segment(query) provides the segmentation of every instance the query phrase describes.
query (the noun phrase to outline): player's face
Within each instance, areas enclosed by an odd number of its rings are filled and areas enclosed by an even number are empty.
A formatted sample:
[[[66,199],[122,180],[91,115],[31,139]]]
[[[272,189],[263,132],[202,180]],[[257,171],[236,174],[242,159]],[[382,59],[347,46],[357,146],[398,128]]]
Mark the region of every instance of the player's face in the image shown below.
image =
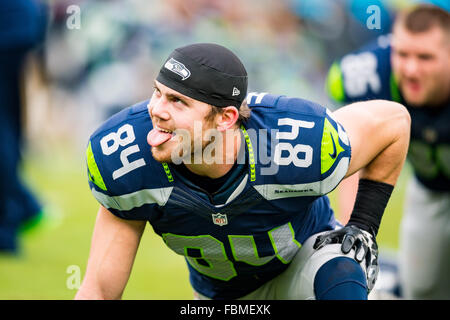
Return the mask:
[[[448,98],[450,87],[450,49],[449,40],[445,38],[445,33],[441,28],[435,27],[426,32],[416,33],[410,33],[402,25],[396,25],[393,32],[392,51],[391,59],[395,77],[399,84],[400,90],[406,102],[412,106],[419,107],[426,105],[436,105],[444,102]]]
[[[203,133],[213,127],[213,122],[206,118],[210,113],[212,107],[210,105],[188,97],[156,81],[155,82],[155,89],[151,99],[148,105],[148,110],[153,124],[153,128],[147,136],[147,140],[150,145],[154,159],[160,162],[172,162],[175,157],[184,157],[188,155],[184,154],[180,155],[180,151],[188,150],[191,156],[199,145],[202,151],[209,142]],[[182,147],[182,145],[189,147]]]

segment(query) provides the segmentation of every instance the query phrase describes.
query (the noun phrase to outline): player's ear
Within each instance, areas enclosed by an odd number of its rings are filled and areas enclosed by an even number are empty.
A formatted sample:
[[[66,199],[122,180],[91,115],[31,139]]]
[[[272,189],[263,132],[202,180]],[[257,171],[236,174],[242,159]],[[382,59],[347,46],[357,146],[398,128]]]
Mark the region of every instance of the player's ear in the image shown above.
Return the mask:
[[[216,126],[217,130],[222,131],[229,129],[234,126],[237,121],[239,117],[239,110],[234,106],[227,106],[229,107],[225,107],[221,108],[221,112],[217,115],[216,122]]]

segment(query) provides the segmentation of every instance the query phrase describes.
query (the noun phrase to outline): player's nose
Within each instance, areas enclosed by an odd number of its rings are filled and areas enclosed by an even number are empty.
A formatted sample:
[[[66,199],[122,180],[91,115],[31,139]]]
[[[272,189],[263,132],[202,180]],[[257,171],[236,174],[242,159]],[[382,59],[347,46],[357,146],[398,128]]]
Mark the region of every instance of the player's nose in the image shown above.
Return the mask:
[[[168,111],[167,100],[163,97],[161,97],[153,101],[149,104],[149,112],[151,117],[154,118],[156,117],[162,120],[167,120],[170,118],[170,114]]]
[[[405,61],[404,70],[405,75],[411,77],[417,76],[419,71],[419,65],[416,59],[412,59],[412,58]]]

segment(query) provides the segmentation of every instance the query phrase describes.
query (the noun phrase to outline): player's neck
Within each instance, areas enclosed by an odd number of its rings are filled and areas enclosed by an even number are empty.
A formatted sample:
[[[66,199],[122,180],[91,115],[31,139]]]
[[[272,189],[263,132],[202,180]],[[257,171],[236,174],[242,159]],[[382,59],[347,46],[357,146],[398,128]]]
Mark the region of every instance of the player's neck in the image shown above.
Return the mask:
[[[447,90],[443,89],[439,94],[432,97],[432,99],[420,104],[413,104],[405,100],[409,107],[410,106],[415,108],[419,108],[426,107],[432,109],[441,110],[447,107],[450,101],[450,83],[448,87],[447,85]]]
[[[223,145],[220,147],[214,148],[215,153],[214,156],[215,161],[207,161],[203,158],[200,164],[193,161],[190,163],[184,163],[187,169],[196,174],[202,176],[206,176],[213,179],[222,177],[232,169],[237,159],[239,153],[241,142],[241,135],[239,130],[233,130],[232,134],[224,132],[222,136]]]
[[[435,98],[432,102],[428,104],[429,107],[441,109],[447,106],[450,100],[450,88],[448,88],[448,89],[445,93],[445,90],[440,96]]]

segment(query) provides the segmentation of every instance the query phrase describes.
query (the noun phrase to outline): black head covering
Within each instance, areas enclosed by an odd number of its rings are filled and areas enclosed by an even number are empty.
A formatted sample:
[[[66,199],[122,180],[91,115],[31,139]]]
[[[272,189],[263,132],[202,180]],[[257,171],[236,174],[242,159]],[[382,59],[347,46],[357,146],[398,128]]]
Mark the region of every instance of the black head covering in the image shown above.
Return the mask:
[[[228,49],[220,45],[209,43],[197,43],[175,49],[170,55],[162,67],[156,80],[170,88],[180,93],[197,100],[219,107],[234,106],[239,108],[247,93],[247,73],[245,67],[237,56]]]

